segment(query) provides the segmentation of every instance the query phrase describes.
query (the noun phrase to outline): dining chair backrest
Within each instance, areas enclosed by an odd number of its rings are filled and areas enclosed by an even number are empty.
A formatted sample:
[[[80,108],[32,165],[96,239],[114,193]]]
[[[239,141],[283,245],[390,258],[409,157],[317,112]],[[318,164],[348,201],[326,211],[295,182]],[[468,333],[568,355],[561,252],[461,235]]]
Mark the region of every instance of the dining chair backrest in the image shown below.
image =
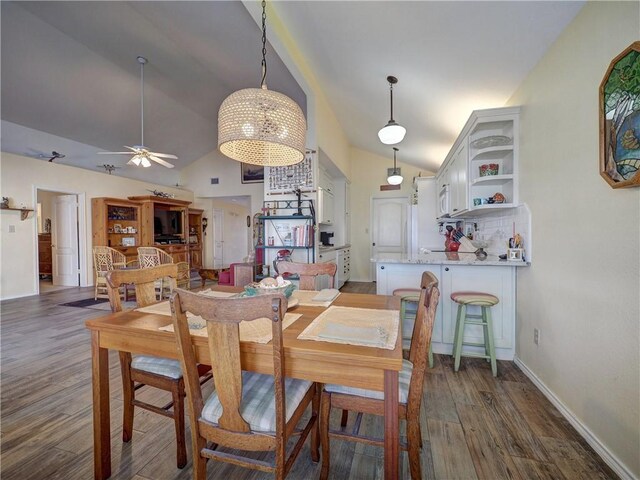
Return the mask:
[[[205,296],[177,288],[170,300],[173,319],[191,413],[190,418],[192,431],[199,432],[203,426],[199,421],[204,404],[197,369],[197,364],[186,315],[187,311],[204,319],[207,323],[208,343],[214,381],[222,409],[217,426],[209,423],[205,427],[208,431],[217,430],[215,436],[221,445],[248,450],[267,450],[269,445],[275,447],[275,438],[282,438],[285,423],[284,370],[284,353],[282,335],[282,323],[287,306],[287,299],[281,294],[236,298],[222,298]],[[247,435],[252,433],[249,424],[241,415],[242,379],[239,324],[243,321],[248,322],[265,318],[271,319],[272,335],[273,368],[275,384],[276,436],[271,440],[263,434]]]
[[[421,401],[423,394],[424,381],[435,317],[440,295],[437,278],[430,272],[425,271],[422,275],[421,282],[421,290],[408,359],[414,365],[410,381],[407,405],[408,410],[415,409],[419,412]]]
[[[107,272],[112,270],[117,267],[126,265],[126,258],[124,254],[110,247],[104,246],[95,246],[93,249],[93,256],[95,271],[98,272]]]
[[[113,270],[107,274],[107,280],[109,295],[109,299],[112,311],[117,312],[122,311],[122,306],[120,296],[118,292],[120,287],[132,284],[135,285],[136,299],[137,307],[143,307],[157,302],[155,287],[156,280],[167,278],[171,289],[175,289],[178,272],[178,267],[174,264],[169,264],[143,269],[119,270]]]
[[[163,250],[155,247],[138,247],[138,259],[140,268],[144,269],[164,264],[170,264],[174,263],[173,258]]]
[[[300,280],[299,285],[299,290],[316,290],[316,278],[320,275],[329,275],[329,288],[333,288],[337,267],[335,263],[328,262],[324,263],[301,263],[282,261],[277,264],[277,270],[280,275],[287,273],[299,275]]]

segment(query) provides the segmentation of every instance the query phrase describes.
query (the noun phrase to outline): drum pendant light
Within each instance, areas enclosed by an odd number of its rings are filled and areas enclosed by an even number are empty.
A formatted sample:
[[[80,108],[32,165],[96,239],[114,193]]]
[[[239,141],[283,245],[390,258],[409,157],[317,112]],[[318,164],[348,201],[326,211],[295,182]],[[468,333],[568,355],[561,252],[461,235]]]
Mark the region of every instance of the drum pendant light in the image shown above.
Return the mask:
[[[394,165],[393,170],[387,179],[388,184],[393,185],[399,185],[403,182],[403,178],[400,173],[400,169],[398,167],[397,169],[396,160],[396,152],[400,150],[399,149],[395,147],[393,147],[394,153]]]
[[[390,120],[378,133],[379,138],[382,143],[388,145],[393,145],[402,141],[406,133],[406,129],[395,121],[393,117],[393,85],[397,83],[398,79],[393,76],[386,77],[390,87]]]
[[[284,166],[298,163],[304,159],[305,151],[306,120],[301,109],[295,101],[283,94],[268,90],[265,82],[267,70],[266,59],[266,2],[262,0],[262,79],[260,88],[248,88],[237,91],[228,96],[220,106],[218,120],[218,147],[221,153],[234,160],[255,165],[272,166]]]

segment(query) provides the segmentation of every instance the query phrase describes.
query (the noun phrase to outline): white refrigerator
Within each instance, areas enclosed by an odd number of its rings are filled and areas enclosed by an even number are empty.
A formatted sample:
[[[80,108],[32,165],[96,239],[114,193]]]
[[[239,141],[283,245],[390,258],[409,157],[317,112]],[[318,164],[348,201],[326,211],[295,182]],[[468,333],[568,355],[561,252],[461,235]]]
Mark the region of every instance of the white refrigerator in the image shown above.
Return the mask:
[[[445,238],[439,231],[439,225],[437,219],[437,193],[435,177],[415,177],[415,183],[417,204],[411,205],[410,215],[411,221],[411,229],[409,247],[409,253],[412,255],[418,254],[425,249],[432,251],[436,250],[443,251],[444,247]]]

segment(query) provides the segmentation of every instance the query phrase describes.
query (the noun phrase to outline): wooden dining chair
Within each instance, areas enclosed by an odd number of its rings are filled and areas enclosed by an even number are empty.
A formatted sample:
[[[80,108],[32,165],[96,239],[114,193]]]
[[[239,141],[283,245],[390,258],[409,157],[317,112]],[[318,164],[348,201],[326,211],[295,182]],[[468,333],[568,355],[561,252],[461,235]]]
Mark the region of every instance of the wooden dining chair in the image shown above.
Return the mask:
[[[301,263],[282,261],[277,264],[277,271],[280,275],[287,274],[298,274],[300,279],[299,286],[299,290],[316,290],[316,280],[319,275],[329,275],[329,288],[333,288],[337,267],[335,263],[328,262],[326,263]]]
[[[319,389],[314,382],[284,377],[285,361],[282,330],[282,324],[288,301],[280,294],[235,298],[221,298],[204,296],[177,288],[170,300],[180,359],[185,376],[193,450],[194,480],[205,480],[207,460],[211,459],[275,474],[276,479],[284,479],[291,468],[307,437],[311,434],[311,456],[314,463],[319,460],[318,414],[319,402]],[[242,371],[239,322],[271,321],[272,341],[272,358],[264,366],[270,369],[272,361],[273,375]],[[216,390],[205,400],[199,384],[193,338],[190,334],[186,315],[187,311],[202,317],[207,323],[208,343]],[[215,451],[218,445],[245,451],[275,451],[275,459],[270,462],[249,458],[236,453]],[[310,417],[301,431],[294,429],[310,403],[312,407]],[[289,437],[300,436],[287,457],[287,445]],[[211,442],[215,445],[211,449],[206,442]]]
[[[131,441],[133,430],[134,406],[174,419],[177,444],[177,467],[182,468],[187,464],[185,433],[184,408],[185,388],[181,366],[178,360],[145,355],[137,355],[132,358],[131,352],[119,352],[123,384],[124,407],[123,412],[123,442]],[[156,302],[155,284],[158,279],[168,278],[172,291],[175,287],[178,270],[177,265],[169,264],[144,269],[122,270],[111,271],[107,276],[112,312],[123,311],[118,288],[124,285],[135,285],[137,307],[144,307]],[[151,386],[171,393],[172,401],[161,407],[144,402],[135,396],[135,392],[145,385]],[[197,365],[198,376],[203,383],[211,377],[210,366]]]
[[[190,291],[190,270],[188,262],[177,262],[178,272],[176,280],[177,288],[182,288]]]
[[[108,292],[106,278],[107,273],[112,270],[125,267],[126,265],[126,258],[124,254],[110,247],[104,246],[95,246],[93,249],[94,275],[94,301],[99,297],[108,298]]]
[[[154,247],[138,247],[138,264],[140,268],[144,269],[166,264],[173,264],[174,262],[173,257],[161,249]],[[156,280],[156,291],[158,300],[167,297],[171,287],[162,279]]]
[[[422,276],[420,297],[408,360],[403,360],[402,369],[399,373],[399,418],[406,420],[407,442],[401,442],[401,447],[408,451],[411,476],[413,480],[421,480],[420,450],[422,446],[422,440],[420,428],[420,410],[423,393],[424,379],[432,331],[439,297],[438,280],[431,272],[424,272]],[[384,441],[358,435],[357,431],[350,434],[345,431],[347,417],[344,412],[350,411],[384,416],[384,392],[327,384],[322,394],[320,416],[320,430],[322,450],[322,462],[321,479],[328,478],[330,466],[330,437],[384,447]],[[332,407],[343,409],[341,430],[329,430],[329,418]]]

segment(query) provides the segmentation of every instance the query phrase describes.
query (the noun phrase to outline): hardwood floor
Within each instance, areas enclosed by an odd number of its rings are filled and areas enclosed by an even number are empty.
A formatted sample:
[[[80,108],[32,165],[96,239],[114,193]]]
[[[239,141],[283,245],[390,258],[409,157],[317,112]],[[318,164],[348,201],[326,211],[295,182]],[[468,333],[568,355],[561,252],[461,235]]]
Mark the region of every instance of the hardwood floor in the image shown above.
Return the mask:
[[[103,315],[105,310],[59,306],[63,303],[93,297],[93,288],[73,288],[2,302],[1,335],[1,476],[3,480],[18,479],[89,479],[93,477],[90,336],[84,325],[85,320]],[[436,366],[427,373],[422,420],[423,445],[422,454],[423,477],[429,479],[588,479],[618,478],[512,362],[499,362],[499,378],[493,378],[488,364],[480,359],[464,359],[460,372],[453,373],[451,357],[436,355]],[[126,445],[121,441],[122,402],[119,366],[116,352],[111,352],[112,465],[114,479],[154,480],[191,478],[191,459],[183,471],[175,468],[175,438],[171,420],[136,408],[133,440]],[[383,478],[383,452],[375,447],[332,440],[332,465],[330,478],[355,480]],[[272,476],[210,461],[207,478],[266,479]],[[311,462],[306,444],[288,478],[303,480],[317,478],[321,467]],[[361,430],[369,435],[382,435],[381,418],[364,416]],[[375,292],[375,284],[348,282],[342,290],[359,293]],[[168,398],[161,393],[149,391],[143,394],[161,404]],[[405,453],[401,459],[402,479],[409,479],[407,458]]]

